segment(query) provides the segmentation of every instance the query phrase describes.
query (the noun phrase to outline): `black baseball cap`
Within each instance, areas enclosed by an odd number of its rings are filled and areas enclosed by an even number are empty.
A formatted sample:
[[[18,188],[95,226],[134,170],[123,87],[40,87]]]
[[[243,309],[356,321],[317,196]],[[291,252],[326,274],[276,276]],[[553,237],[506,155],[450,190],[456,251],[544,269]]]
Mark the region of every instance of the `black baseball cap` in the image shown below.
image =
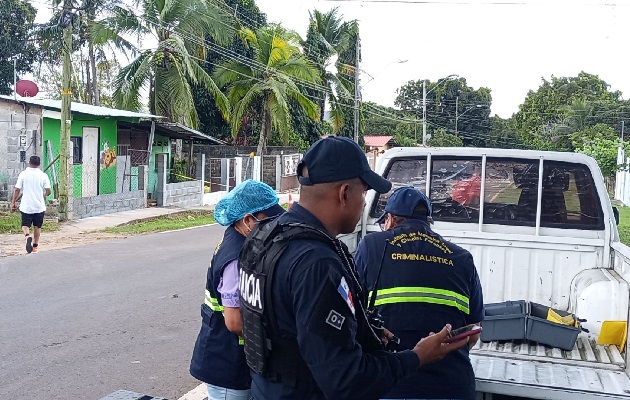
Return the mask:
[[[392,187],[391,183],[376,173],[370,168],[365,154],[358,144],[346,137],[329,136],[314,143],[304,155],[297,168],[297,173],[300,184],[307,186],[323,183],[359,178],[372,189],[379,193],[388,193]],[[308,177],[302,176],[303,167],[308,168]]]

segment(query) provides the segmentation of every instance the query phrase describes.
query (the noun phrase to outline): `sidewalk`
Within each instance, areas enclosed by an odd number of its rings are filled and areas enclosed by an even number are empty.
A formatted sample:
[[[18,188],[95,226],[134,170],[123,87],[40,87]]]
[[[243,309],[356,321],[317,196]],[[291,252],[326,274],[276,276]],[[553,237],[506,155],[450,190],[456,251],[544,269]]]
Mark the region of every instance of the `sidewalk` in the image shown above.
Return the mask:
[[[199,206],[188,209],[176,207],[153,207],[113,213],[98,216],[75,220],[63,223],[62,229],[70,233],[82,233],[92,231],[101,230],[109,227],[113,227],[128,223],[135,221],[144,220],[165,215],[181,212],[192,209],[205,209],[212,210],[214,207],[203,207]]]
[[[124,234],[92,233],[107,228],[129,223],[190,210],[213,210],[215,205],[197,206],[188,208],[172,207],[153,207],[113,213],[65,222],[61,224],[59,231],[53,232],[47,232],[44,224],[41,241],[41,251],[66,248],[95,242],[106,239],[123,238],[129,236]],[[25,254],[24,247],[24,237],[20,234],[0,234],[0,258],[15,255]],[[299,193],[278,193],[279,204],[299,201]]]

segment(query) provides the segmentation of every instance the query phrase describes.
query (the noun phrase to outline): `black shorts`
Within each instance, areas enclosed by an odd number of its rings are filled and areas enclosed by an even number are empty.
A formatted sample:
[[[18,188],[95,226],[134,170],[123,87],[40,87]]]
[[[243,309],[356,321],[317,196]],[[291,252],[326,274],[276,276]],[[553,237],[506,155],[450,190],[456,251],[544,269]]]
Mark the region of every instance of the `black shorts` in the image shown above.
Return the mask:
[[[36,227],[41,228],[43,224],[44,220],[44,212],[32,214],[28,214],[23,212],[21,212],[22,218],[22,226],[26,226],[30,228],[32,224]]]

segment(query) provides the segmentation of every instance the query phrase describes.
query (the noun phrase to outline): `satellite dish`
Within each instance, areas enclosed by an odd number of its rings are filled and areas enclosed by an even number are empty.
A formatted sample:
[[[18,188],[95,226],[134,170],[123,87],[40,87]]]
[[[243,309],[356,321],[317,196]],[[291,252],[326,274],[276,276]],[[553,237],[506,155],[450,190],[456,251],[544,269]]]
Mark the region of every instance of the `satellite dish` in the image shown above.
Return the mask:
[[[38,86],[33,82],[29,80],[18,80],[16,83],[16,91],[20,96],[25,97],[34,97],[39,91]]]

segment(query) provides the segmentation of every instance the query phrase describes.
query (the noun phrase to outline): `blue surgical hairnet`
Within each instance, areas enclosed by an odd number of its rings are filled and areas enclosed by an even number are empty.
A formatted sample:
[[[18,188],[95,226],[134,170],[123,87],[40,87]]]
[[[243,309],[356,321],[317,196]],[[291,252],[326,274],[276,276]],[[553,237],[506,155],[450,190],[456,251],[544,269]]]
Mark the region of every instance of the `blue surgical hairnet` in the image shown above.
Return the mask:
[[[248,214],[253,214],[267,209],[278,204],[279,199],[273,188],[263,182],[252,180],[246,180],[235,187],[222,199],[217,204],[214,211],[214,217],[217,222],[224,226],[228,226],[238,221]]]

